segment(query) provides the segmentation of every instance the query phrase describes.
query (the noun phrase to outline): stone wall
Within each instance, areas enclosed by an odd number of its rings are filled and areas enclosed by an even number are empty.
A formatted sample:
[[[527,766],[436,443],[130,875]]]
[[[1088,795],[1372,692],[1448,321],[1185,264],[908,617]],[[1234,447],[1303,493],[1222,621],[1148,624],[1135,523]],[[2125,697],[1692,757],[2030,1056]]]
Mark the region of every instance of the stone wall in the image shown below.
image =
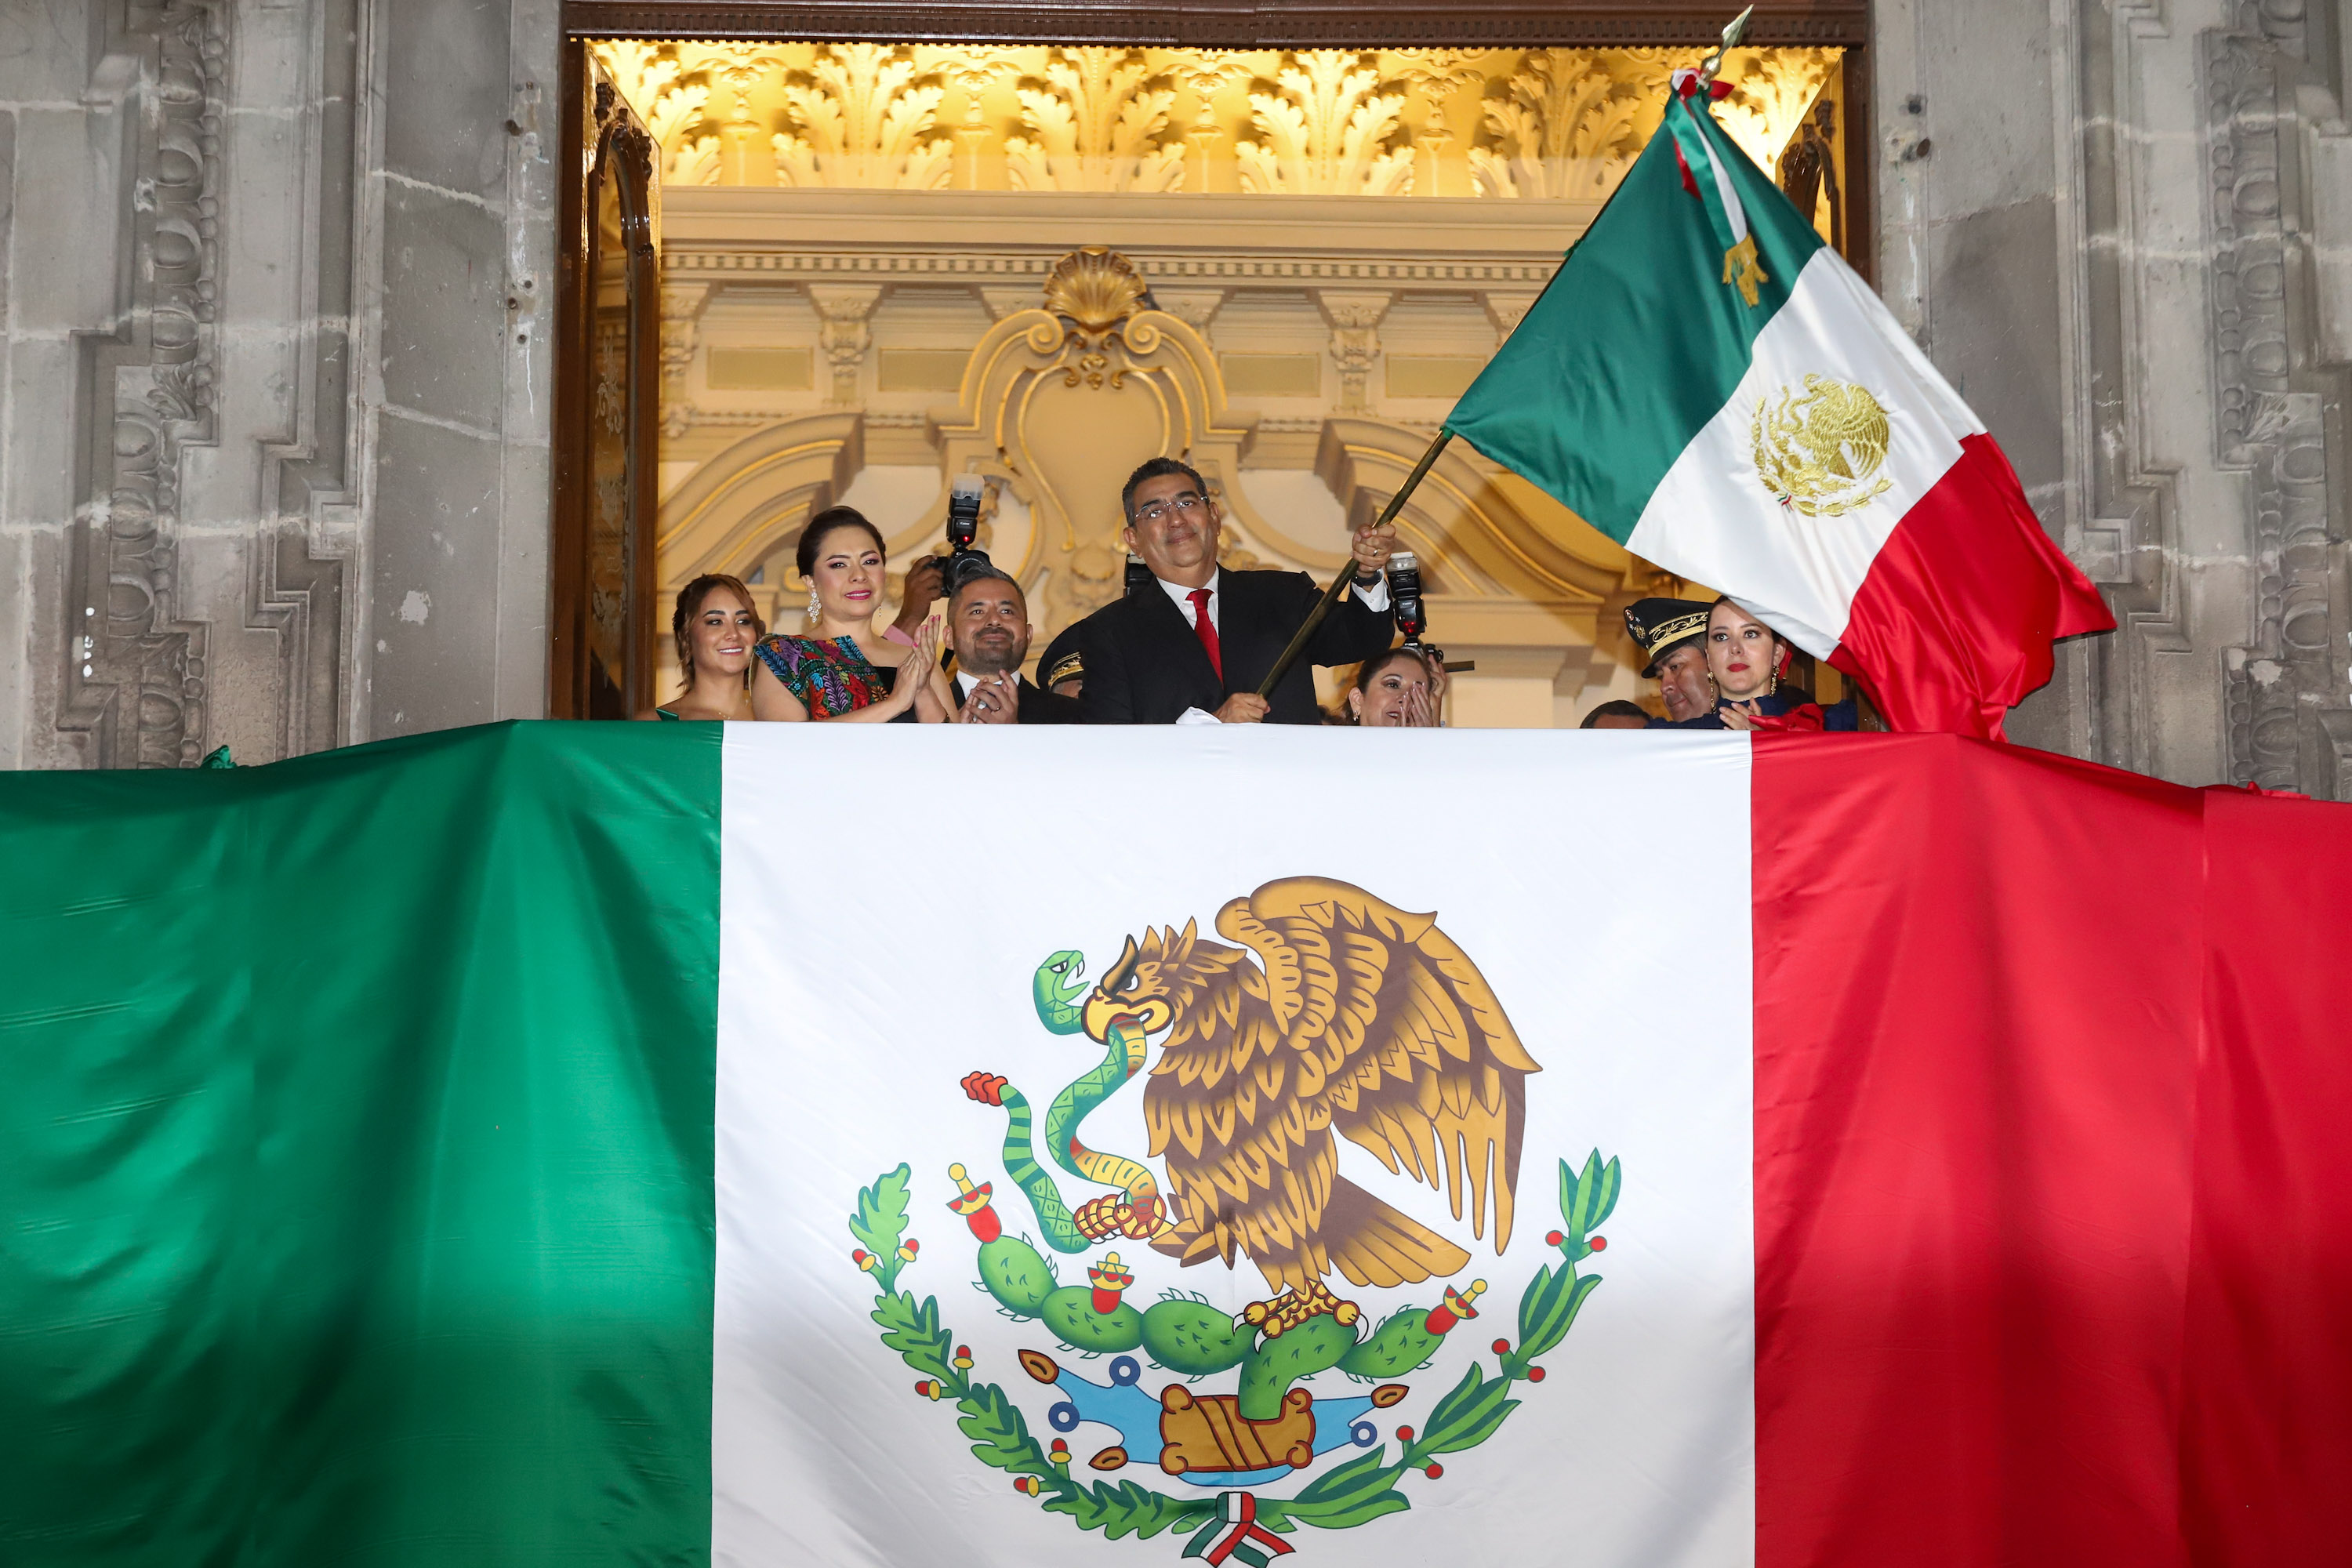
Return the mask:
[[[365,739],[544,710],[549,355],[541,324],[551,315],[558,0],[31,0],[0,8],[0,766],[184,765],[220,743],[254,763]]]
[[[2058,679],[2018,712],[2011,731],[2028,742],[2190,783],[2242,782],[2352,799],[2352,620],[2348,620],[2347,384],[2352,377],[2352,142],[2345,121],[2347,41],[2343,0],[1882,0],[1875,14],[1884,289],[1904,320],[2010,451],[2045,522],[2110,596],[2120,630],[2063,649]]]
[[[542,710],[558,0],[17,0],[0,16],[0,766],[173,765],[225,742],[251,762],[358,740]],[[2123,628],[2064,649],[2058,679],[2015,719],[2021,740],[2193,783],[2241,780],[2352,798],[2352,574],[2346,384],[2352,374],[2352,170],[2346,0],[1880,0],[1874,19],[1885,292],[2011,454],[2047,524],[2111,595]]]

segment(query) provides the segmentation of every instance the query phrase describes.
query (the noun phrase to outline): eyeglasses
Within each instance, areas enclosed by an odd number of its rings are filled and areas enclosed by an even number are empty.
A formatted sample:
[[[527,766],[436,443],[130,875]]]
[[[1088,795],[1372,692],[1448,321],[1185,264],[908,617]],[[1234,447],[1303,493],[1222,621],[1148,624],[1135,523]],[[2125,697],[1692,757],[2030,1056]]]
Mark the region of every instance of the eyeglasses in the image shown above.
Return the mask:
[[[1156,523],[1172,513],[1188,517],[1206,505],[1206,500],[1196,493],[1188,492],[1171,500],[1150,502],[1138,509],[1134,520],[1139,523]]]

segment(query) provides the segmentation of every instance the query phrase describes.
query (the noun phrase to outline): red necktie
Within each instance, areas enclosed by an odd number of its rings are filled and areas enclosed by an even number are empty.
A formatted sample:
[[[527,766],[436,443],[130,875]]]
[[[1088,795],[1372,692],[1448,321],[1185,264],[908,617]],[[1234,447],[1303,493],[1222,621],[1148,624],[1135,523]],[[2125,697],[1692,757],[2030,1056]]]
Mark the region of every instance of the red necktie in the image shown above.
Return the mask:
[[[1216,627],[1210,616],[1209,606],[1213,591],[1205,586],[1190,591],[1187,595],[1194,609],[1194,629],[1204,650],[1221,682],[1223,679],[1220,640]]]

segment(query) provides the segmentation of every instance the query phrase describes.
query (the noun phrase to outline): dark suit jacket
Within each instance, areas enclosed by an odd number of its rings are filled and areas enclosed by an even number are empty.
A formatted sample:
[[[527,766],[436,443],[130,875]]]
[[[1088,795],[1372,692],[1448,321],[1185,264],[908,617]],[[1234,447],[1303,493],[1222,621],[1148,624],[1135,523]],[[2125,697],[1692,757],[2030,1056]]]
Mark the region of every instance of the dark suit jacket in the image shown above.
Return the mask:
[[[1189,618],[1157,584],[1106,605],[1081,623],[1085,676],[1080,700],[1087,723],[1171,723],[1192,706],[1212,712],[1232,693],[1255,691],[1323,591],[1307,574],[1274,571],[1223,571],[1220,575],[1218,617],[1223,679],[1221,682]],[[1387,649],[1395,630],[1390,612],[1370,610],[1352,590],[1327,616],[1303,654],[1270,698],[1269,722],[1318,724],[1310,666],[1346,664]]]
[[[1081,721],[1080,706],[1077,700],[1040,689],[1024,675],[1019,678],[1016,721],[1023,724],[1075,724]],[[960,680],[950,679],[958,712],[964,705],[965,694]]]

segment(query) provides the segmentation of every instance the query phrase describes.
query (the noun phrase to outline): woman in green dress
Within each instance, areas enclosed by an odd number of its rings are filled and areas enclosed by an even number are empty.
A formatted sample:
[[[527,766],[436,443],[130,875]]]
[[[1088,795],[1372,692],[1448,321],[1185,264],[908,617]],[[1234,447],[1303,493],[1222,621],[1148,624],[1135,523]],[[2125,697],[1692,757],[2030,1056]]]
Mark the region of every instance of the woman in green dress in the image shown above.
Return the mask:
[[[805,527],[796,550],[796,565],[811,587],[809,627],[805,635],[771,634],[758,642],[751,689],[751,709],[758,719],[782,721],[837,720],[853,722],[945,721],[954,704],[938,659],[939,636],[936,622],[925,622],[907,647],[872,636],[872,620],[882,602],[887,560],[880,531],[854,508],[836,506],[816,515]]]
[[[673,637],[685,685],[671,702],[636,714],[637,719],[654,721],[712,720],[748,720],[753,717],[749,686],[754,648],[764,629],[746,585],[730,574],[706,573],[680,589],[673,613]]]

